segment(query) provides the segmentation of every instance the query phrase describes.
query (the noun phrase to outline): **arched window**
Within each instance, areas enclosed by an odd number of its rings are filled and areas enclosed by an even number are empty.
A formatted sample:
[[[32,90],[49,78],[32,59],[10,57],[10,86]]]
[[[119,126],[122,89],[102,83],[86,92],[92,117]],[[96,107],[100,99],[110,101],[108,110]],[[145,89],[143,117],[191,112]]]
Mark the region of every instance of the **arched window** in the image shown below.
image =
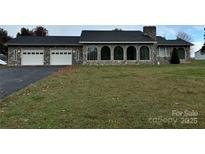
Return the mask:
[[[114,60],[123,60],[123,48],[119,46],[118,46],[114,48]]]
[[[185,50],[183,48],[179,48],[178,51],[179,60],[180,59],[185,59]]]
[[[149,60],[150,59],[150,55],[149,48],[145,46],[142,46],[140,49],[140,60]]]
[[[90,47],[88,47],[87,54],[87,60],[97,60],[97,48],[92,46]]]
[[[101,60],[110,60],[111,59],[111,55],[110,48],[108,46],[104,46],[103,48],[102,46],[101,53]]]
[[[136,48],[133,46],[129,46],[127,49],[127,60],[136,60]]]

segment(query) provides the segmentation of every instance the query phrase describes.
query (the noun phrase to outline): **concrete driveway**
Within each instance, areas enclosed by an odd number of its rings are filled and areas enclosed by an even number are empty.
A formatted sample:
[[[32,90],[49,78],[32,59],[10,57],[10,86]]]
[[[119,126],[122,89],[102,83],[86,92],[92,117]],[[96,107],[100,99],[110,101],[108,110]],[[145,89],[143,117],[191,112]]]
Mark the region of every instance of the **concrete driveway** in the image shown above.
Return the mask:
[[[53,73],[62,67],[55,66],[41,67],[37,67],[31,66],[33,67],[5,67],[1,68],[0,66],[0,101],[5,97],[11,94],[16,91],[21,89],[43,78]]]

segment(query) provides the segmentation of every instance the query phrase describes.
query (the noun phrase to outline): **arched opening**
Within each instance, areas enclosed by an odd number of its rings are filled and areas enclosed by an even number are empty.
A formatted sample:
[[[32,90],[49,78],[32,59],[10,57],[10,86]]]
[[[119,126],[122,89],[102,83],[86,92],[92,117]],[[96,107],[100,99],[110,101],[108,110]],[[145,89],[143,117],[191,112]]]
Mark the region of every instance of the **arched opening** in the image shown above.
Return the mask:
[[[179,48],[178,51],[179,60],[180,59],[185,59],[185,50],[183,48]]]
[[[88,46],[87,55],[87,60],[97,60],[97,48],[93,46],[89,47]]]
[[[103,48],[102,46],[101,53],[101,60],[110,60],[111,59],[111,55],[110,48],[108,46],[104,46]]]
[[[127,49],[127,60],[136,60],[136,48],[133,46],[129,46]]]
[[[140,60],[149,60],[150,59],[150,55],[149,48],[145,46],[142,46],[140,49]]]
[[[180,62],[178,51],[176,48],[173,48],[173,50],[171,54],[171,56],[170,63],[173,64],[179,64]]]
[[[114,48],[114,60],[123,60],[123,48],[119,46],[118,46]]]

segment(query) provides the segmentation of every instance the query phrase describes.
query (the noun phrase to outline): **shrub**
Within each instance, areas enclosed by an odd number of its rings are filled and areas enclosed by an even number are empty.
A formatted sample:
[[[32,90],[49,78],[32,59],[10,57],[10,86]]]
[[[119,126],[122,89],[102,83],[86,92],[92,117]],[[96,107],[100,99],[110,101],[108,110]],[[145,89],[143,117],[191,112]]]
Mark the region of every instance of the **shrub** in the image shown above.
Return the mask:
[[[177,50],[178,49],[174,48],[171,56],[171,62],[170,60],[171,64],[179,64],[180,62],[179,56],[178,55]]]

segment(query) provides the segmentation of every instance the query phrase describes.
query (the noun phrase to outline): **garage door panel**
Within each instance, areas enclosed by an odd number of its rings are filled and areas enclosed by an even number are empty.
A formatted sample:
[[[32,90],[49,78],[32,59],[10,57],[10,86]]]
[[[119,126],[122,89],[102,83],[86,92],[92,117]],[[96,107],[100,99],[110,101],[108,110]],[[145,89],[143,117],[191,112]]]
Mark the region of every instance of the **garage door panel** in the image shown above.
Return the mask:
[[[72,65],[72,52],[68,50],[52,50],[51,52],[50,61],[50,65]]]
[[[24,65],[43,65],[44,63],[44,54],[43,50],[23,50],[22,53],[21,64]]]

